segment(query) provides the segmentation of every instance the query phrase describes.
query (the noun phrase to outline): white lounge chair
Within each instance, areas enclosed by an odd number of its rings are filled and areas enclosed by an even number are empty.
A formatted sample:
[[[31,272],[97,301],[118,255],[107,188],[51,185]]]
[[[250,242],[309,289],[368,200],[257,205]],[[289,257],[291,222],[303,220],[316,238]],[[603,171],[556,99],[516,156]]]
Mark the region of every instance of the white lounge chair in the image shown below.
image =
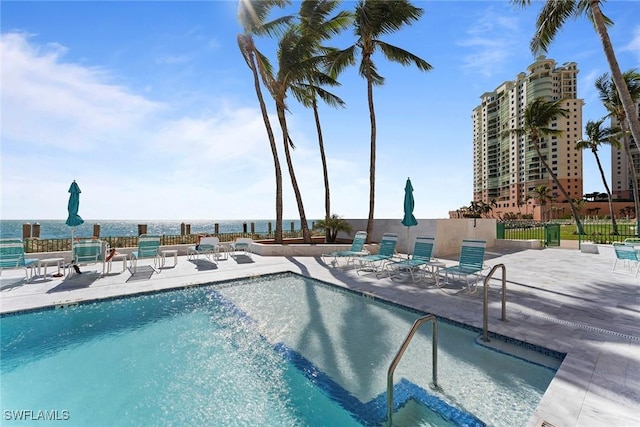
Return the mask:
[[[369,255],[369,252],[364,249],[364,245],[366,241],[367,233],[366,231],[358,231],[355,235],[350,250],[336,251],[326,254],[322,254],[322,258],[326,264],[330,263],[337,267],[338,263],[338,259],[342,258],[346,259],[346,266],[354,263],[356,258],[356,257]],[[327,262],[326,258],[334,258],[329,262]]]
[[[34,277],[34,269],[39,260],[37,259],[29,259],[25,257],[24,248],[22,241],[18,239],[3,239],[0,242],[0,274],[3,269],[16,268],[24,268],[27,282],[28,282]]]
[[[484,267],[484,259],[486,242],[483,240],[464,239],[462,242],[460,255],[458,264],[453,266],[447,267],[441,270],[445,275],[445,281],[447,281],[449,273],[453,276],[464,277],[466,282],[468,292],[472,294],[476,292],[477,288],[477,283],[480,279],[480,273]],[[474,278],[474,284],[472,290],[469,280],[470,276]]]
[[[616,257],[612,270],[613,273],[619,260],[622,260],[623,264],[630,270],[633,270],[633,267],[635,267],[635,277],[637,277],[640,270],[640,258],[637,251],[634,246],[626,244],[614,244],[613,246],[615,251]]]
[[[252,258],[252,250],[253,240],[250,238],[246,238],[242,237],[236,239],[230,246],[234,256],[238,256],[236,252],[241,252],[246,255]]]
[[[435,241],[434,236],[423,236],[421,237],[417,237],[416,240],[411,258],[396,261],[392,261],[387,264],[387,267],[390,271],[390,275],[392,279],[396,278],[403,271],[409,273],[414,283],[419,282],[423,277],[425,272],[432,276],[432,273],[426,269],[431,262],[431,257]]]
[[[145,234],[139,236],[138,243],[138,250],[131,252],[131,264],[134,274],[137,270],[137,260],[145,258],[152,258],[154,264],[153,268],[156,272],[156,265],[159,265],[160,259],[159,249],[161,240],[160,236],[154,235],[143,235]]]
[[[395,255],[395,249],[398,238],[397,233],[384,233],[380,243],[380,248],[378,254],[362,256],[357,258],[359,265],[357,269],[357,274],[375,273],[377,277],[380,272],[384,271],[386,263],[390,262],[392,257]]]
[[[188,255],[189,259],[198,259],[199,255],[203,255],[208,258],[213,258],[216,262],[218,259],[221,251],[224,247],[220,244],[219,237],[202,237],[198,245],[189,247],[188,251]]]
[[[102,240],[92,239],[81,239],[72,243],[72,255],[73,263],[78,266],[80,265],[95,264],[102,263],[102,273],[104,273],[105,267],[104,263],[103,244]],[[73,275],[74,269],[70,268],[69,271],[69,276]]]

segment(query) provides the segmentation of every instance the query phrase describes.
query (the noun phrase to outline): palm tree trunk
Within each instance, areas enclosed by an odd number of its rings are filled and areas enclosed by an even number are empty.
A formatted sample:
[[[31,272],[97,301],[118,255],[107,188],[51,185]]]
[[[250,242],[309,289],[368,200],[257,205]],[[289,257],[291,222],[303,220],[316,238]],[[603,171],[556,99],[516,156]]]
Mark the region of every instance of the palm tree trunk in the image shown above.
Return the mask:
[[[594,25],[603,45],[604,52],[610,67],[613,80],[620,96],[625,113],[628,120],[632,136],[637,143],[640,143],[640,121],[636,112],[636,108],[620,68],[604,22],[604,18],[599,6],[600,0],[591,0],[590,5],[592,12]],[[635,177],[633,182],[637,184]],[[633,194],[637,199],[637,194]],[[636,213],[638,208],[636,204]]]
[[[625,153],[627,157],[629,170],[631,174],[633,183],[632,189],[633,193],[634,201],[634,206],[636,214],[636,223],[638,219],[638,212],[640,212],[640,202],[638,186],[638,180],[636,171],[631,150],[629,138],[627,130],[627,123],[624,119],[620,124],[622,132],[623,138],[623,145]],[[640,233],[640,230],[637,230],[637,233]]]
[[[590,5],[592,12],[594,25],[602,43],[604,52],[610,67],[612,77],[624,109],[631,133],[636,143],[640,143],[640,121],[637,113],[635,104],[632,98],[627,85],[616,58],[614,50],[607,31],[602,12],[599,6],[599,0],[591,0]],[[638,180],[635,167],[628,142],[628,136],[623,133],[625,139],[624,146],[625,152],[628,158],[629,166],[633,181],[633,186],[634,204],[636,211],[636,221],[638,224],[638,212],[640,212],[640,202],[638,188]],[[636,227],[636,233],[640,236],[640,227]],[[621,122],[620,124],[624,132],[624,126]]]
[[[592,150],[596,160],[601,176],[606,191],[608,196],[609,206],[610,211],[612,220],[612,231],[614,235],[618,235],[617,223],[615,218],[615,214],[613,210],[612,195],[609,186],[608,186],[604,172],[596,150]]]
[[[540,149],[537,139],[533,139],[532,142],[534,146],[536,152],[540,160],[548,172],[551,176],[554,182],[567,201],[569,202],[572,213],[576,222],[578,235],[584,234],[582,224],[579,217],[579,214],[573,202],[553,171],[551,169],[542,155]]]
[[[370,117],[371,128],[370,167],[370,182],[369,205],[369,210],[367,228],[367,242],[370,243],[373,232],[374,218],[375,192],[375,176],[376,154],[376,123],[373,99],[373,86],[369,70],[367,66],[367,86],[368,102]]]
[[[322,165],[325,190],[325,221],[329,221],[331,213],[330,210],[330,191],[327,164],[323,141],[323,137],[316,100],[314,97],[312,104],[318,137],[319,147]],[[325,242],[329,242],[332,238],[330,230],[326,228],[325,233]]]
[[[276,183],[276,221],[274,239],[274,243],[278,244],[282,243],[283,200],[282,189],[282,174],[274,134],[269,119],[265,102],[261,92],[259,77],[256,68],[255,60],[252,51],[249,51],[249,64],[253,75],[256,94],[258,98],[263,119],[268,136],[273,158],[274,164]]]
[[[283,143],[285,152],[285,156],[291,181],[295,196],[300,217],[302,234],[303,234],[303,243],[311,243],[311,237],[307,222],[303,204],[296,177],[291,157],[289,146],[290,137],[289,136],[287,127],[284,106],[282,102],[276,102],[277,115],[282,129],[283,137]]]

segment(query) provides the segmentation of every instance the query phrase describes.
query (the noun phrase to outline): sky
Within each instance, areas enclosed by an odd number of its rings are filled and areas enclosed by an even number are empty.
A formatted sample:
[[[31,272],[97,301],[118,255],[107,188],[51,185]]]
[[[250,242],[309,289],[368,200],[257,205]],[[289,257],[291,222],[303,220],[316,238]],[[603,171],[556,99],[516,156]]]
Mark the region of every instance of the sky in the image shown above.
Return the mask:
[[[236,1],[2,1],[0,5],[1,98],[0,103],[1,196],[0,219],[66,219],[69,186],[74,179],[81,189],[80,215],[86,219],[174,219],[178,220],[275,219],[275,180],[273,160],[250,71],[238,51],[236,37],[239,32]],[[414,53],[433,65],[429,73],[390,62],[378,54],[373,59],[386,83],[373,89],[377,126],[375,218],[402,218],[405,179],[412,178],[416,218],[448,218],[448,212],[469,204],[473,197],[472,111],[480,102],[480,96],[525,71],[535,58],[529,49],[540,2],[524,10],[504,1],[413,1],[425,12],[419,21],[382,40]],[[340,110],[322,104],[319,108],[329,172],[332,212],[346,218],[367,218],[369,209],[370,125],[365,82],[352,67],[339,78],[342,86],[331,89],[347,103]],[[584,101],[583,124],[606,115],[594,87],[595,79],[609,70],[599,39],[590,22],[585,17],[568,21],[545,55],[559,63],[578,63],[578,95]],[[288,124],[296,149],[291,153],[307,219],[324,217],[324,186],[313,112],[288,99]],[[640,67],[640,1],[611,0],[603,4],[603,12],[616,23],[609,32],[622,71]],[[280,153],[283,175],[284,219],[300,218],[282,150],[281,135],[272,100],[263,88]],[[584,152],[584,192],[605,191],[592,153]],[[259,49],[276,64],[276,42],[262,37],[256,41]],[[356,41],[349,29],[328,43],[344,49]],[[599,152],[609,178],[610,155],[606,149]],[[296,12],[298,1],[287,10],[277,11],[274,17]],[[351,10],[356,3],[345,1],[341,7]]]

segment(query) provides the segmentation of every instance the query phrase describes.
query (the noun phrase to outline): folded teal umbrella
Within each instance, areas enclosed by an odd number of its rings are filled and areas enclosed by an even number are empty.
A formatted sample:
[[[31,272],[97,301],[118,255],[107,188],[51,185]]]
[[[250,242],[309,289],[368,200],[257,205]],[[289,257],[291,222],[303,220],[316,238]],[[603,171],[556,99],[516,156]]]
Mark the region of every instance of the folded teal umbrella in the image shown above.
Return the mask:
[[[71,238],[72,246],[73,248],[74,231],[74,227],[75,227],[84,223],[84,220],[78,215],[79,205],[79,196],[81,191],[74,179],[68,191],[70,194],[68,205],[68,217],[65,224],[71,227]]]
[[[83,224],[84,220],[78,215],[79,207],[79,196],[81,192],[78,186],[74,179],[68,191],[70,194],[68,205],[68,217],[66,221],[66,225],[73,227]]]
[[[409,254],[409,244],[410,246],[409,237],[409,227],[416,226],[418,223],[416,219],[413,214],[414,206],[413,188],[409,177],[406,182],[405,188],[404,201],[404,217],[401,223],[407,227],[407,254]]]
[[[409,177],[406,182],[405,188],[404,201],[404,217],[402,221],[402,224],[408,227],[415,226],[419,224],[413,214],[414,207],[413,188]]]

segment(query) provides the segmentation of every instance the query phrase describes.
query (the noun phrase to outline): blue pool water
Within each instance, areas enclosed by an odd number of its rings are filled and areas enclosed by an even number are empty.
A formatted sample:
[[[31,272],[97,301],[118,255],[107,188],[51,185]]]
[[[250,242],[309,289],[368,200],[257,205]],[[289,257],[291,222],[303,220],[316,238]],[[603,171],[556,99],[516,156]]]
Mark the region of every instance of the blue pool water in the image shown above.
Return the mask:
[[[412,324],[422,314],[385,304],[296,275],[286,274],[55,309],[3,316],[1,324],[0,399],[2,425],[29,425],[15,418],[69,418],[51,424],[106,426],[128,425],[287,426],[337,426],[382,425],[386,418],[386,371]],[[477,345],[478,332],[439,322],[439,392],[431,390],[431,327],[426,327],[416,335],[396,371],[394,425],[524,425],[531,416],[559,363],[556,357],[543,357],[535,364]],[[48,425],[40,419],[33,425]]]

